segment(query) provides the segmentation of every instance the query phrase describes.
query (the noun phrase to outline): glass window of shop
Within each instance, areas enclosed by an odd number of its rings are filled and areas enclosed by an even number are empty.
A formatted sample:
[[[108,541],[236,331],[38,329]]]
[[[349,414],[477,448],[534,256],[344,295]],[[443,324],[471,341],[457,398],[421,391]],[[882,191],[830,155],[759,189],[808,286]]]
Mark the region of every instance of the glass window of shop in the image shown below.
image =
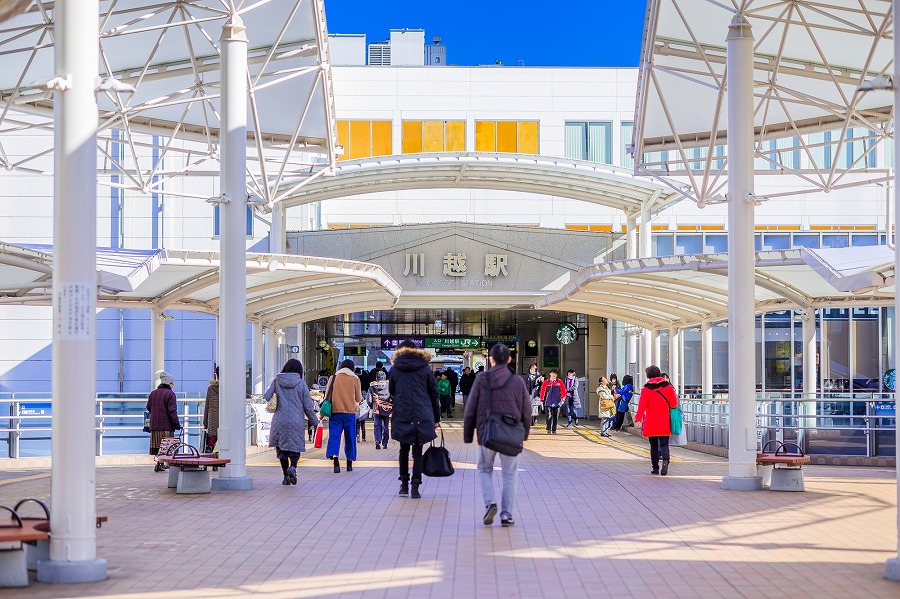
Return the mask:
[[[852,346],[852,387],[854,392],[878,392],[881,386],[881,374],[880,353],[879,349],[881,333],[879,323],[879,315],[880,309],[876,307],[865,307],[861,308],[853,308],[851,324],[852,334],[851,340]]]
[[[763,327],[762,336],[764,340],[763,352],[764,356],[764,390],[768,392],[789,392],[793,390],[793,356],[794,350],[792,342],[792,311],[780,311],[765,314],[763,320]]]
[[[821,357],[823,388],[835,392],[846,392],[850,390],[849,378],[850,370],[850,331],[849,310],[833,308],[823,310],[822,320],[823,328],[823,333]]]
[[[704,237],[704,247],[703,249],[704,253],[726,253],[728,250],[728,239],[727,234],[707,234]]]
[[[565,149],[567,158],[597,162],[608,164],[612,163],[612,122],[565,122]]]
[[[682,366],[682,385],[686,392],[693,392],[700,393],[702,386],[702,339],[701,330],[698,326],[681,330],[681,334],[683,349],[684,364]]]

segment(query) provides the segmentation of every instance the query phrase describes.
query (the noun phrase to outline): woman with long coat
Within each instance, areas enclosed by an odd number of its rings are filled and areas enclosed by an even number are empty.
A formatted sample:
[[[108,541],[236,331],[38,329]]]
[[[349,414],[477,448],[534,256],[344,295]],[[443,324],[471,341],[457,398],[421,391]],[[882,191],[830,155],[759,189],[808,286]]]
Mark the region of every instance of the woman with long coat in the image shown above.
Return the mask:
[[[610,389],[609,382],[605,376],[601,376],[598,382],[598,386],[596,389],[599,403],[598,408],[598,415],[601,422],[601,436],[607,437],[611,436],[608,431],[612,424],[614,416],[615,402],[612,389]]]
[[[174,382],[172,375],[165,371],[159,371],[158,376],[160,384],[149,396],[146,409],[150,414],[150,429],[151,433],[149,454],[158,455],[161,439],[172,436],[174,431],[182,429],[177,411],[177,398],[172,389]]]
[[[217,442],[217,432],[219,424],[219,369],[215,366],[214,373],[214,378],[210,380],[204,405],[203,423],[206,431],[206,444],[209,451],[213,450]]]
[[[399,467],[401,484],[400,495],[406,495],[410,493],[409,483],[412,483],[412,499],[420,499],[419,487],[422,481],[422,446],[436,438],[435,429],[440,426],[441,410],[436,380],[429,364],[431,357],[429,353],[417,348],[413,340],[404,340],[399,346],[392,360],[393,366],[389,374],[389,391],[394,400],[394,407],[392,429],[392,438],[400,443]],[[412,480],[409,471],[409,457],[411,451],[413,458]]]
[[[340,369],[330,378],[326,387],[325,397],[331,400],[332,405],[331,414],[329,418],[329,437],[326,450],[326,458],[333,459],[335,473],[341,473],[339,457],[341,436],[344,436],[344,449],[347,462],[347,472],[352,471],[352,464],[356,459],[357,450],[355,433],[357,428],[357,416],[362,399],[360,378],[355,374],[352,359],[346,359],[340,363]]]
[[[271,383],[264,396],[267,401],[277,393],[277,407],[270,426],[269,447],[275,448],[283,473],[282,485],[297,485],[297,464],[301,453],[305,451],[306,418],[315,426],[318,420],[308,386],[302,377],[303,367],[299,360],[289,358],[282,370]]]
[[[670,463],[669,438],[671,434],[671,422],[670,409],[678,406],[678,400],[674,389],[670,383],[662,377],[660,369],[652,364],[645,369],[647,380],[640,394],[638,407],[634,417],[635,422],[642,422],[642,434],[649,439],[651,451],[652,474],[667,475]],[[662,458],[662,468],[658,465]]]

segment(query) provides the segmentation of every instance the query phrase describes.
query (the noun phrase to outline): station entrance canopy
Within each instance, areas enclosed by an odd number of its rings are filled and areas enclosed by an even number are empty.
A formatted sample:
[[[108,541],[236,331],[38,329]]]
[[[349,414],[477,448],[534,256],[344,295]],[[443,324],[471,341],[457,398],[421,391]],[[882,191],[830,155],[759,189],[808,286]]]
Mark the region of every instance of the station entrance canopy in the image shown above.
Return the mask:
[[[878,144],[893,137],[893,94],[883,91],[861,93],[859,86],[893,72],[893,25],[891,3],[883,0],[788,0],[719,2],[711,0],[649,0],[648,5],[636,103],[633,145],[637,171],[649,175],[683,175],[689,179],[694,199],[701,204],[724,201],[727,166],[727,141],[726,37],[731,19],[740,13],[753,30],[753,125],[758,174],[786,173],[797,175],[799,184],[783,194],[813,189],[828,190],[891,179],[889,171],[870,168]]]
[[[221,32],[232,11],[221,0],[164,0],[152,3],[141,0],[101,0],[98,18],[100,70],[98,137],[101,183],[145,193],[158,192],[195,198],[180,185],[166,185],[173,179],[191,175],[219,177],[221,96]],[[248,38],[248,192],[271,202],[277,189],[288,182],[308,180],[311,171],[334,163],[336,132],[323,0],[291,0],[260,2],[234,1]],[[55,3],[49,0],[37,0],[24,12],[0,25],[0,168],[50,176],[53,172],[54,92],[68,86],[63,77],[54,77],[54,47]],[[47,135],[31,135],[23,142],[22,134],[42,130]]]
[[[728,314],[728,275],[726,254],[644,258],[602,263],[581,269],[564,287],[537,300],[534,306],[539,309],[562,310],[603,316],[648,329],[692,326],[726,319]],[[757,313],[777,311],[860,306],[893,306],[895,290],[893,252],[884,246],[831,249],[807,249],[759,252],[756,256],[755,285],[755,304]]]
[[[357,310],[389,310],[396,304],[400,291],[399,285],[379,266],[355,261],[312,257],[248,253],[246,259],[247,286],[246,319],[273,330],[304,322]],[[165,310],[184,310],[218,315],[220,262],[219,253],[182,250],[135,251],[98,249],[98,307]],[[0,304],[51,305],[52,248],[43,246],[17,246],[0,243]]]

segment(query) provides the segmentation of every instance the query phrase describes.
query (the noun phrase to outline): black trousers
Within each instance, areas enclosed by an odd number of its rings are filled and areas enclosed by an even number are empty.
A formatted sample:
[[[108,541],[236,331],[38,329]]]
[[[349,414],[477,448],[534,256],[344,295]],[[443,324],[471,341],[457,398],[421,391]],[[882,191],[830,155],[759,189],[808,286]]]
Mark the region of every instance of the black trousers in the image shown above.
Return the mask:
[[[449,416],[452,410],[451,396],[442,394],[439,396],[442,414],[445,414]]]
[[[651,454],[651,461],[653,469],[656,470],[659,468],[659,461],[661,457],[663,461],[670,461],[669,436],[652,436],[647,439],[649,439]]]
[[[612,426],[612,430],[620,431],[623,424],[626,412],[617,411],[615,415],[615,420]]]
[[[412,482],[421,483],[422,479],[422,464],[423,444],[411,444],[400,443],[399,463],[401,480],[405,480],[409,478],[409,461],[410,451],[412,451],[413,463]]]
[[[560,406],[546,406],[547,421],[546,430],[549,431],[555,432],[557,429]]]

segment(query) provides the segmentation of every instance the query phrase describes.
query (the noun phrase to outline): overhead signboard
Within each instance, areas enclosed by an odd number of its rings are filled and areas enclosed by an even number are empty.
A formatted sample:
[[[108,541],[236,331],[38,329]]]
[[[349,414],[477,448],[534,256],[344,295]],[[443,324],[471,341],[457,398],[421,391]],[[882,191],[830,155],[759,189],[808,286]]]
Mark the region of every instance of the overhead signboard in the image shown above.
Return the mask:
[[[482,341],[480,337],[466,336],[438,336],[430,337],[414,336],[412,337],[383,337],[381,346],[383,349],[396,350],[401,342],[407,339],[413,340],[418,348],[439,349],[476,349],[482,346]]]

